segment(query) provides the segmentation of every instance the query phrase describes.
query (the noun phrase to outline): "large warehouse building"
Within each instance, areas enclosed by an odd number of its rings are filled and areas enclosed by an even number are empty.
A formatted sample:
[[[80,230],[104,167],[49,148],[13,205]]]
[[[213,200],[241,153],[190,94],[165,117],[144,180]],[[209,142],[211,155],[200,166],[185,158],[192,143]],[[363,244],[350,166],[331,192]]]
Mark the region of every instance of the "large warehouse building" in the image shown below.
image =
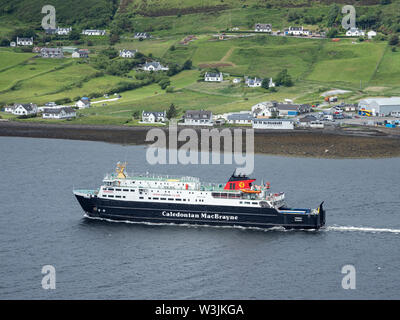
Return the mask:
[[[373,116],[400,116],[400,97],[393,97],[389,98],[370,98],[364,99],[359,101],[359,110],[366,110],[371,111]]]

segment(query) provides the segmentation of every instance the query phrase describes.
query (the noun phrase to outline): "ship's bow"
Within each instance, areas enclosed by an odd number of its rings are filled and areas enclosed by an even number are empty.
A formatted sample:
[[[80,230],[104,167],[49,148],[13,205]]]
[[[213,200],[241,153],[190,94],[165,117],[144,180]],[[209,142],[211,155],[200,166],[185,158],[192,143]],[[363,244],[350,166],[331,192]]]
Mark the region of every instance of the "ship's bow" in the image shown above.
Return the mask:
[[[94,190],[74,190],[73,192],[75,196],[82,208],[85,212],[92,215],[92,214],[96,212],[96,201],[97,197]]]

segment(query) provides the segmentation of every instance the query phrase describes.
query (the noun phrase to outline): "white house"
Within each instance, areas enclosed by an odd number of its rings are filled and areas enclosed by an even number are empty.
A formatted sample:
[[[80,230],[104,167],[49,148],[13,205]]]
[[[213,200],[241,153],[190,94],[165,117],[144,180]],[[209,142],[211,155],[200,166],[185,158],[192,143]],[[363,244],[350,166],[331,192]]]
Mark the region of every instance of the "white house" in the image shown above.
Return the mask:
[[[227,122],[233,124],[251,124],[253,118],[251,112],[241,112],[239,113],[233,113],[228,115],[227,118]]]
[[[188,125],[209,126],[213,126],[212,113],[211,111],[201,110],[187,110],[183,118],[184,120],[184,125]]]
[[[235,78],[231,81],[235,84],[237,84],[241,82],[243,80],[240,78]]]
[[[262,129],[289,130],[293,130],[294,128],[294,121],[289,119],[253,119],[252,122],[252,127],[255,129]]]
[[[90,29],[86,29],[82,30],[82,32],[83,35],[96,36],[102,36],[106,35],[106,30],[101,30]]]
[[[43,106],[38,107],[38,112],[42,112],[46,109],[56,108],[60,108],[64,106],[62,106],[57,105],[55,102],[48,102]]]
[[[17,37],[16,44],[17,42],[17,46],[32,46],[33,44],[33,37],[29,38],[21,38]]]
[[[294,27],[290,26],[290,27],[284,30],[284,34],[286,35],[301,36],[306,36],[310,35],[310,30],[302,28],[304,27],[302,26],[298,27]]]
[[[69,107],[62,107],[58,108],[46,108],[43,110],[42,117],[44,119],[67,119],[76,117],[76,112],[73,108]]]
[[[245,82],[248,87],[261,87],[263,79],[255,77],[254,79],[246,77],[245,78]]]
[[[204,76],[204,81],[209,82],[219,82],[223,81],[223,74],[221,72],[219,73],[206,72]]]
[[[149,33],[143,32],[137,32],[136,34],[135,32],[134,38],[137,39],[147,39],[151,37]]]
[[[264,24],[259,23],[255,24],[255,32],[271,32],[272,30],[272,25],[270,24]]]
[[[274,83],[272,78],[270,78],[269,81],[268,86],[269,88],[277,86],[274,84],[276,83]]]
[[[252,106],[251,111],[254,118],[274,118],[278,116],[279,116],[279,111],[272,102],[266,101],[267,102],[262,102]]]
[[[143,66],[143,70],[148,71],[165,71],[170,69],[166,66],[161,65],[159,62],[154,61],[152,62],[146,62]]]
[[[90,107],[90,99],[86,97],[82,97],[79,101],[76,102],[76,107],[78,107],[80,109],[86,108]]]
[[[143,111],[142,114],[142,122],[145,123],[152,123],[161,122],[165,122],[166,117],[166,113],[165,111],[161,112]]]
[[[10,43],[10,47],[15,47],[16,46],[16,42],[15,41],[11,41]]]
[[[4,108],[4,112],[9,113],[13,113],[14,110],[16,106],[14,105],[6,105]]]
[[[364,36],[365,34],[365,32],[354,27],[355,28],[351,28],[346,32],[346,36],[351,37]]]
[[[56,30],[56,33],[59,35],[67,35],[72,31],[72,27],[62,28],[58,27]]]
[[[73,57],[71,58],[88,58],[89,51],[86,49],[81,49],[74,51],[71,56]]]
[[[62,58],[64,57],[62,48],[41,48],[40,50],[40,54],[42,58]]]
[[[20,116],[25,115],[36,115],[38,111],[37,105],[35,104],[29,103],[31,104],[16,104],[13,111],[12,110],[12,114]]]
[[[323,122],[318,120],[315,116],[309,115],[307,115],[299,120],[299,125],[300,127],[311,128],[324,128],[324,124]]]
[[[125,58],[133,58],[135,55],[137,51],[138,50],[130,50],[124,49],[119,51],[119,56]]]
[[[368,39],[371,39],[377,35],[377,33],[375,31],[371,30],[367,33]]]

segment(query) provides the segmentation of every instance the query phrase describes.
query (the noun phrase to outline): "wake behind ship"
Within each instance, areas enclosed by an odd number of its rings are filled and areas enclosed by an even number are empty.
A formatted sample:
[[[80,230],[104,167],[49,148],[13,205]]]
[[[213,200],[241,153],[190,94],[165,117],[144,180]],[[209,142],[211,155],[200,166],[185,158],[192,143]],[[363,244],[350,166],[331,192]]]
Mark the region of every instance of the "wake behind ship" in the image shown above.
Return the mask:
[[[159,223],[207,225],[216,226],[235,226],[265,228],[278,227],[283,227],[287,229],[318,229],[325,225],[325,213],[322,202],[317,209],[299,209],[287,208],[284,201],[285,197],[284,193],[271,193],[269,183],[262,185],[254,185],[255,179],[251,179],[244,175],[233,174],[226,184],[204,184],[196,177],[183,177],[173,178],[168,176],[144,175],[136,175],[128,176],[125,171],[126,163],[122,164],[118,163],[116,173],[106,175],[101,186],[96,190],[74,190],[75,196],[88,217],[115,220],[131,221],[141,223]]]

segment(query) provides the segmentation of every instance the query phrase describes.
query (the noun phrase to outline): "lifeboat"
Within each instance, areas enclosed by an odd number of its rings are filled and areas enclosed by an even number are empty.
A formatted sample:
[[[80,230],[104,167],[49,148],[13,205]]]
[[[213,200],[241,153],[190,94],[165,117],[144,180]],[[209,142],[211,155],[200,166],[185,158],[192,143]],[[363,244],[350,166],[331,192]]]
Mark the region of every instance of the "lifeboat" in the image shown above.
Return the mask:
[[[257,194],[261,193],[261,190],[257,190],[245,189],[241,189],[239,190],[245,193],[251,193],[255,194],[253,193]]]

